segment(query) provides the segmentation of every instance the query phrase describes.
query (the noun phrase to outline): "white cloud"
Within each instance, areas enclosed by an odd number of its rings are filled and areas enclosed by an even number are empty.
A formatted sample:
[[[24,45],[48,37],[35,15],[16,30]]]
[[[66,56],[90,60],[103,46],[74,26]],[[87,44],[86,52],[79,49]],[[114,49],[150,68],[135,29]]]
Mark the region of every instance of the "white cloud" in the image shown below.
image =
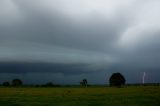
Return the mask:
[[[15,22],[19,22],[22,18],[22,14],[18,8],[17,8],[16,4],[14,4],[12,0],[1,0],[0,3],[0,21],[1,25],[8,25],[8,26],[17,23]]]
[[[132,13],[131,13],[133,17],[132,19],[133,19],[130,26],[123,32],[119,41],[119,45],[123,48],[124,47],[127,49],[138,48],[142,43],[143,45],[146,44],[147,46],[147,43],[154,42],[158,37],[158,40],[160,35],[158,33],[160,32],[158,31],[160,28],[160,23],[157,21],[160,19],[160,15],[159,13],[160,9],[159,4],[160,6],[160,1],[156,0],[152,0],[154,1],[145,1],[141,2],[137,5],[138,2],[134,4],[137,4],[135,5],[133,5]]]

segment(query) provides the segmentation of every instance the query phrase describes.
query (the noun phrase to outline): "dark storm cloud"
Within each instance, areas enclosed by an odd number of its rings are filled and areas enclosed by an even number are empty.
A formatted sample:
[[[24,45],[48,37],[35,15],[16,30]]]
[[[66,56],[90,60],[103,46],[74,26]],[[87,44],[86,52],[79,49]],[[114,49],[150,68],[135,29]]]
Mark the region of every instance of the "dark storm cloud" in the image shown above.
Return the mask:
[[[159,44],[160,36],[159,9],[160,2],[156,0],[151,1],[141,0],[142,1],[134,0],[115,1],[111,0],[59,0],[21,0],[0,0],[0,60],[1,61],[0,68],[0,73],[19,73],[46,72],[61,73],[67,75],[84,73],[84,76],[88,74],[97,73],[97,76],[101,77],[105,73],[108,75],[113,72],[118,71],[123,72],[128,77],[130,82],[136,79],[136,77],[145,71],[154,75],[151,76],[156,76],[156,74],[160,68],[159,61],[160,63],[160,54]],[[133,74],[135,78],[130,79]],[[94,75],[91,76],[90,79],[92,79]],[[95,82],[99,81],[98,78]]]
[[[24,14],[22,14],[25,18],[23,22],[16,23],[15,25],[8,28],[6,28],[2,29],[4,33],[2,36],[8,36],[6,40],[11,41],[14,39],[15,43],[19,43],[19,40],[22,41],[38,43],[46,45],[46,44],[51,45],[56,45],[65,47],[69,48],[73,48],[85,50],[104,51],[107,49],[105,48],[109,49],[112,44],[112,42],[117,40],[119,35],[118,35],[125,26],[125,21],[117,23],[113,21],[116,21],[116,19],[108,18],[102,14],[92,11],[83,18],[78,19],[74,21],[71,16],[67,15],[59,10],[53,10],[49,11],[44,9],[40,9],[40,7],[37,7],[37,2],[29,1],[25,1],[25,2],[17,0],[15,0],[14,3],[19,10]],[[3,39],[2,43],[3,42],[7,42]]]
[[[91,71],[94,72],[94,70],[90,70],[90,68],[87,68],[91,65],[87,64],[64,64],[60,63],[62,64],[54,63],[41,63],[35,62],[37,63],[17,62],[4,62],[0,63],[0,69],[1,69],[0,73],[23,73],[21,74],[33,72],[35,73],[38,72],[42,73],[47,72],[58,73],[67,74],[65,75],[70,74],[68,75],[73,74],[87,73]]]

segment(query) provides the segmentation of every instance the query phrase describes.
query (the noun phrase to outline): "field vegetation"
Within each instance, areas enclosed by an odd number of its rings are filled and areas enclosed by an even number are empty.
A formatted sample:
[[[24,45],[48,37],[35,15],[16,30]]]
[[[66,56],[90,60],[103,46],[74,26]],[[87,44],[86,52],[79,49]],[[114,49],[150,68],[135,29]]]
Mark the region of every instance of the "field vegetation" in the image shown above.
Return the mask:
[[[113,87],[51,87],[53,88],[47,87],[19,87],[0,87],[0,106],[160,106],[160,86],[126,86],[121,88]]]

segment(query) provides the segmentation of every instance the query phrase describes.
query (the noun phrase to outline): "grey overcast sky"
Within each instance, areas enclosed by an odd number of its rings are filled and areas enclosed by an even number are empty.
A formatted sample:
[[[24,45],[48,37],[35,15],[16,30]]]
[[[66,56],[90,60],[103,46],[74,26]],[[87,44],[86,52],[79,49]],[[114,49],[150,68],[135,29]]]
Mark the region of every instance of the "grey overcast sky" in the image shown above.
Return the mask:
[[[143,72],[146,72],[146,83],[155,82],[160,82],[160,7],[160,0],[0,0],[0,83],[4,81],[13,79],[14,78],[20,78],[27,84],[45,83],[49,81],[52,81],[59,84],[78,84],[82,78],[87,78],[89,83],[94,84],[103,84],[107,83],[110,75],[115,72],[121,72],[126,77],[127,83],[140,83],[142,80],[142,76]]]

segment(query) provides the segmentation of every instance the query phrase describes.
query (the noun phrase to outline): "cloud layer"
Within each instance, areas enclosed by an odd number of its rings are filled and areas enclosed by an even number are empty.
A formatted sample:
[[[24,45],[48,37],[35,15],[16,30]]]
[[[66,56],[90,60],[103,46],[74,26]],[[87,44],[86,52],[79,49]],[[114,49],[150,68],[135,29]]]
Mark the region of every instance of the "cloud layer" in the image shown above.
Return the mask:
[[[113,72],[120,71],[128,77],[128,82],[141,82],[140,77],[143,71],[146,71],[151,77],[147,82],[155,82],[160,80],[156,75],[159,73],[160,65],[160,51],[159,47],[160,33],[160,25],[159,21],[160,17],[159,11],[160,11],[160,0],[140,0],[142,1],[134,0],[92,0],[46,0],[0,0],[0,60],[1,61],[0,70],[1,76],[5,73],[11,74],[32,73],[48,73],[48,72],[65,74],[70,75],[70,79],[74,78],[75,73],[80,74],[80,72],[84,76],[90,77],[90,80],[93,80],[95,72],[98,78],[92,83],[102,82],[102,76],[104,80],[104,72],[109,76]],[[35,70],[36,64],[40,64],[43,70]],[[48,63],[49,68],[45,68]],[[13,67],[15,68],[7,68],[7,66]],[[131,79],[132,74],[135,76]]]

